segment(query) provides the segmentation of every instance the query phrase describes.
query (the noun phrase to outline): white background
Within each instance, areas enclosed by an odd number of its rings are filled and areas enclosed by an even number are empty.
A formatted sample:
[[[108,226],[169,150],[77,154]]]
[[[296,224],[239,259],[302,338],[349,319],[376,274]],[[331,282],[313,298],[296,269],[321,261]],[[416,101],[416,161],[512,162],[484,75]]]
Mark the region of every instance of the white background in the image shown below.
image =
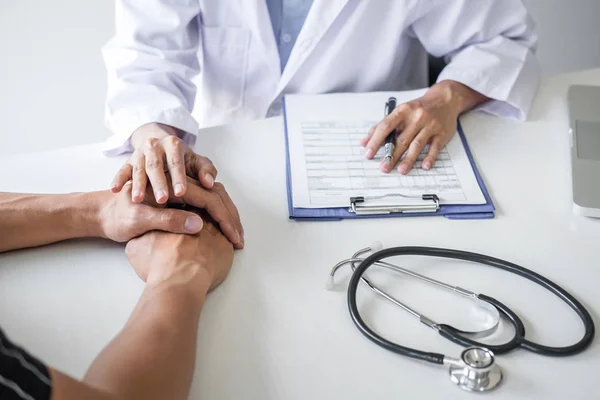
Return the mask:
[[[33,0],[0,0],[0,155],[49,149],[101,141],[109,135],[103,124],[103,104],[106,87],[104,68],[99,48],[110,38],[114,28],[112,0],[55,0],[51,1]],[[538,26],[540,41],[538,54],[545,73],[550,74],[600,66],[600,0],[525,0]]]

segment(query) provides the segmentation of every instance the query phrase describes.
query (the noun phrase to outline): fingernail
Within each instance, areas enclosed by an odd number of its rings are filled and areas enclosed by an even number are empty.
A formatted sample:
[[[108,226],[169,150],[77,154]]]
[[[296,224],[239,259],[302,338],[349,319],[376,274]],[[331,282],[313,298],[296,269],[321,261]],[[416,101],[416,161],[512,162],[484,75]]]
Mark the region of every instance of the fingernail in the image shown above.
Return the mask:
[[[209,182],[210,187],[212,187],[214,184],[214,179],[212,175],[208,173],[206,174],[205,175],[206,180]]]
[[[369,159],[373,158],[374,154],[374,153],[373,149],[369,148],[366,151],[365,156],[368,160]]]
[[[195,215],[186,218],[186,220],[184,224],[184,228],[187,232],[192,233],[196,233],[200,231],[203,225],[203,221],[202,220],[199,216]]]
[[[428,170],[431,168],[431,162],[427,161],[424,161],[422,165],[423,169]]]
[[[132,195],[133,198],[135,199],[141,197],[141,191],[137,190],[135,190]]]
[[[158,201],[166,196],[166,195],[165,191],[161,189],[161,190],[156,191],[155,196],[156,196],[156,200]]]
[[[184,187],[183,189],[183,185],[178,183],[178,184],[175,185],[175,194],[178,195],[182,193],[183,193]]]
[[[402,174],[406,174],[408,171],[408,166],[405,164],[401,164],[398,169],[398,171]]]
[[[234,241],[236,245],[241,245],[242,243],[241,237],[239,233],[239,232],[236,231],[238,230],[234,230],[235,235],[234,236]]]

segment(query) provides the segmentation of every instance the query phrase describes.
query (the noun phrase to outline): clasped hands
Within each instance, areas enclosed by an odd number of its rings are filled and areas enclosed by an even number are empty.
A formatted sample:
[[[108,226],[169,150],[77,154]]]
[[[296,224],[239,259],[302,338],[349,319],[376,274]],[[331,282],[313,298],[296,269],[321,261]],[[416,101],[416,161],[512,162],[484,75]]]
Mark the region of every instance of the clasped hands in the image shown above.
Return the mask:
[[[218,285],[226,276],[231,266],[234,248],[241,249],[244,245],[244,233],[238,211],[223,185],[216,181],[217,170],[208,158],[197,155],[166,127],[158,124],[149,124],[137,130],[132,140],[136,149],[128,161],[117,173],[110,192],[103,192],[98,235],[118,242],[127,242],[126,253],[138,276],[152,286],[169,285],[174,282],[185,283],[191,280],[199,279],[198,289],[210,290]],[[195,212],[166,206],[173,203],[185,204],[200,212]],[[140,135],[146,137],[139,141]]]

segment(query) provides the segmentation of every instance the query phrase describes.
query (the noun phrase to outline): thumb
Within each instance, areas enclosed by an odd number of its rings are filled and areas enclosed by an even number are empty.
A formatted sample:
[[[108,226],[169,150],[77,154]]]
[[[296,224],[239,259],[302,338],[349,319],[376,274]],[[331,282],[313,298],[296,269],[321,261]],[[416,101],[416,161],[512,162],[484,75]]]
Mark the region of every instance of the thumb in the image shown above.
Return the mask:
[[[158,208],[148,207],[147,214],[143,219],[146,225],[145,229],[146,231],[155,230],[160,230],[173,233],[192,234],[196,234],[200,232],[203,226],[203,221],[197,214],[190,212],[176,209]]]

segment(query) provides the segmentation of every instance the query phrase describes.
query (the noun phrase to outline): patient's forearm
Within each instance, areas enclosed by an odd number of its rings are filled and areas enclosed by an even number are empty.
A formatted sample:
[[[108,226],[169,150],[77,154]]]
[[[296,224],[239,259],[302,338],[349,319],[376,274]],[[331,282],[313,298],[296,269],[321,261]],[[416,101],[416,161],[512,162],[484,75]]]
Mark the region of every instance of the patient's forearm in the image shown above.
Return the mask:
[[[120,398],[153,400],[154,399],[186,399],[190,388],[196,355],[197,330],[201,308],[209,286],[208,280],[199,267],[188,269],[193,272],[171,284],[154,287],[148,285],[125,327],[94,361],[84,379],[84,383]]]
[[[94,230],[98,225],[96,221],[97,215],[96,205],[92,193],[82,193],[51,195],[0,193],[0,252],[22,248],[42,245],[72,238],[94,236]]]

